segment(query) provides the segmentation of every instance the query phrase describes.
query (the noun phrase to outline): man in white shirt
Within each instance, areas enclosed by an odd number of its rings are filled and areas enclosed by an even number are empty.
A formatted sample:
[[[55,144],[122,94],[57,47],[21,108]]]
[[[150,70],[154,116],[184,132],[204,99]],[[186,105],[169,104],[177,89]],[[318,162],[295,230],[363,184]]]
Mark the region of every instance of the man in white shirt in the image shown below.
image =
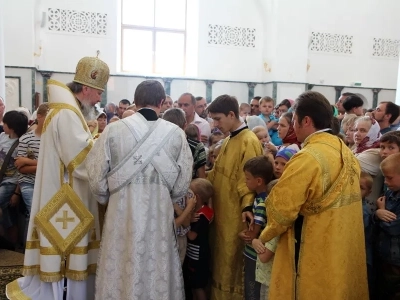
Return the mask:
[[[179,97],[178,102],[179,108],[183,109],[185,113],[186,117],[187,124],[192,124],[196,125],[199,129],[201,137],[201,142],[206,145],[208,144],[208,140],[211,134],[211,129],[210,125],[207,120],[203,119],[197,114],[195,110],[196,104],[196,99],[192,94],[188,93],[184,93]]]

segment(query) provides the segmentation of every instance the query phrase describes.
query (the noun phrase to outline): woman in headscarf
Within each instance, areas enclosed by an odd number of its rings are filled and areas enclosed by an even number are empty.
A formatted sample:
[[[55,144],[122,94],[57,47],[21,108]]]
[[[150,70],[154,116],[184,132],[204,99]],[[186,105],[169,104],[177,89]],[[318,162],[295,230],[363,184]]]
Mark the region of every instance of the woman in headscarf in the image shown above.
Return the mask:
[[[358,118],[355,122],[354,140],[355,144],[353,151],[359,162],[362,170],[370,174],[374,180],[371,194],[365,198],[368,206],[373,213],[376,209],[376,200],[380,197],[383,185],[383,177],[380,168],[381,157],[380,156],[380,145],[379,141],[381,136],[380,131],[380,127],[377,121],[367,116]]]
[[[284,148],[289,148],[299,152],[300,148],[300,144],[297,139],[293,126],[293,122],[292,121],[293,115],[291,112],[287,112],[282,115],[279,120],[278,126],[278,130],[279,138],[282,139],[283,144],[277,148],[279,149],[277,150]]]

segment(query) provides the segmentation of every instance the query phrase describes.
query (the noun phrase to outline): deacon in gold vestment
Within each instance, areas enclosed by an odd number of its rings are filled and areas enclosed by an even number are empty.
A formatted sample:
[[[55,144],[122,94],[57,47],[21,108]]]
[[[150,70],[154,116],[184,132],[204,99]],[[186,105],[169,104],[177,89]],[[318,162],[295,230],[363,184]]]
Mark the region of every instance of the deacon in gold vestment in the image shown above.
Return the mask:
[[[314,299],[343,300],[368,299],[365,250],[362,209],[359,180],[360,168],[357,160],[341,139],[328,132],[332,118],[331,106],[324,96],[316,92],[306,92],[299,96],[294,107],[294,127],[299,141],[303,142],[302,150],[289,161],[282,176],[267,198],[267,225],[261,234],[259,240],[253,240],[253,247],[257,243],[256,251],[262,251],[261,245],[275,237],[280,236],[274,260],[270,288],[269,299],[278,300],[307,300]]]
[[[53,80],[48,80],[49,110],[43,126],[32,206],[27,238],[24,264],[22,272],[25,277],[18,279],[7,285],[6,292],[8,299],[61,300],[66,292],[66,299],[94,299],[94,283],[100,239],[97,204],[90,191],[85,162],[86,157],[93,143],[86,121],[95,118],[94,105],[100,101],[101,96],[109,77],[109,67],[97,57],[85,57],[79,61],[74,79],[68,86]]]
[[[207,178],[214,186],[215,194],[212,202],[215,215],[210,232],[212,263],[212,294],[211,299],[218,300],[243,300],[243,255],[244,243],[238,238],[238,233],[243,230],[242,210],[253,203],[255,194],[247,188],[243,168],[244,164],[250,159],[263,153],[262,146],[255,134],[250,131],[245,124],[239,120],[239,107],[236,99],[226,94],[215,99],[208,108],[215,126],[223,132],[232,132],[225,140],[212,170],[208,174]]]

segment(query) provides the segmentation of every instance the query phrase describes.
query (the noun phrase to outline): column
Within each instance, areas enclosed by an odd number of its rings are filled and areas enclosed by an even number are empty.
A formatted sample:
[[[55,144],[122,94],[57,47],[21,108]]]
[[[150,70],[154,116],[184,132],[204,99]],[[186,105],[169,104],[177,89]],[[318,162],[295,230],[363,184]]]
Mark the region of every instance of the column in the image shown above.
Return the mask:
[[[171,95],[171,83],[173,79],[171,78],[162,78],[162,79],[164,83],[164,88],[167,95]]]
[[[3,30],[4,30],[4,26],[3,22],[4,18],[3,19],[4,4],[4,0],[0,0],[0,95],[5,101],[5,59],[4,54],[5,50]]]
[[[277,84],[278,83],[274,82],[273,83],[272,98],[274,99],[276,104],[278,103],[277,94]]]
[[[214,82],[215,81],[211,81],[207,80],[205,81],[206,85],[206,99],[207,103],[211,103],[212,101],[212,86]]]
[[[247,82],[248,88],[248,102],[250,102],[254,97],[254,89],[257,84],[258,83],[253,83],[249,82],[248,84]]]
[[[43,98],[43,103],[46,102],[48,102],[47,83],[50,78],[51,78],[52,74],[52,72],[40,72],[43,78],[43,95],[42,100]]]
[[[374,108],[375,109],[378,105],[378,101],[379,95],[378,97],[379,92],[383,89],[379,88],[374,88],[373,90],[372,88],[373,94],[373,101],[372,108]],[[396,97],[396,102],[398,105],[397,99]],[[396,96],[397,98],[398,90],[397,92]]]
[[[337,102],[341,95],[342,91],[344,88],[344,86],[335,86],[334,88],[336,92],[336,96],[335,103]]]
[[[305,91],[309,91],[313,89],[312,88],[316,85],[312,84],[306,84],[306,86]]]

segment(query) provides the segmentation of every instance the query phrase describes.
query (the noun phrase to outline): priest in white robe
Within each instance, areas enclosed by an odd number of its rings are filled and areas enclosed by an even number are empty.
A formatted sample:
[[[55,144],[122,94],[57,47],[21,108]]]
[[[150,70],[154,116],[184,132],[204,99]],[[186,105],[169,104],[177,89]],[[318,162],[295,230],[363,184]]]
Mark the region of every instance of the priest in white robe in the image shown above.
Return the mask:
[[[6,294],[9,299],[56,300],[84,300],[94,299],[94,288],[96,268],[100,242],[97,203],[92,200],[85,163],[85,159],[93,144],[90,133],[85,119],[94,119],[90,115],[95,104],[100,102],[101,96],[109,77],[109,67],[97,57],[85,57],[79,61],[74,79],[68,86],[53,80],[48,80],[49,110],[43,127],[28,233],[23,271],[24,277],[10,283],[6,286]]]
[[[184,288],[174,226],[174,217],[173,202],[187,193],[191,179],[193,160],[184,132],[177,126],[158,117],[162,103],[166,97],[164,89],[158,81],[148,80],[139,84],[135,92],[134,101],[138,109],[136,114],[107,126],[88,155],[86,165],[88,169],[90,186],[101,204],[108,203],[103,232],[96,282],[96,300],[118,300],[122,299],[137,300],[184,300]]]

